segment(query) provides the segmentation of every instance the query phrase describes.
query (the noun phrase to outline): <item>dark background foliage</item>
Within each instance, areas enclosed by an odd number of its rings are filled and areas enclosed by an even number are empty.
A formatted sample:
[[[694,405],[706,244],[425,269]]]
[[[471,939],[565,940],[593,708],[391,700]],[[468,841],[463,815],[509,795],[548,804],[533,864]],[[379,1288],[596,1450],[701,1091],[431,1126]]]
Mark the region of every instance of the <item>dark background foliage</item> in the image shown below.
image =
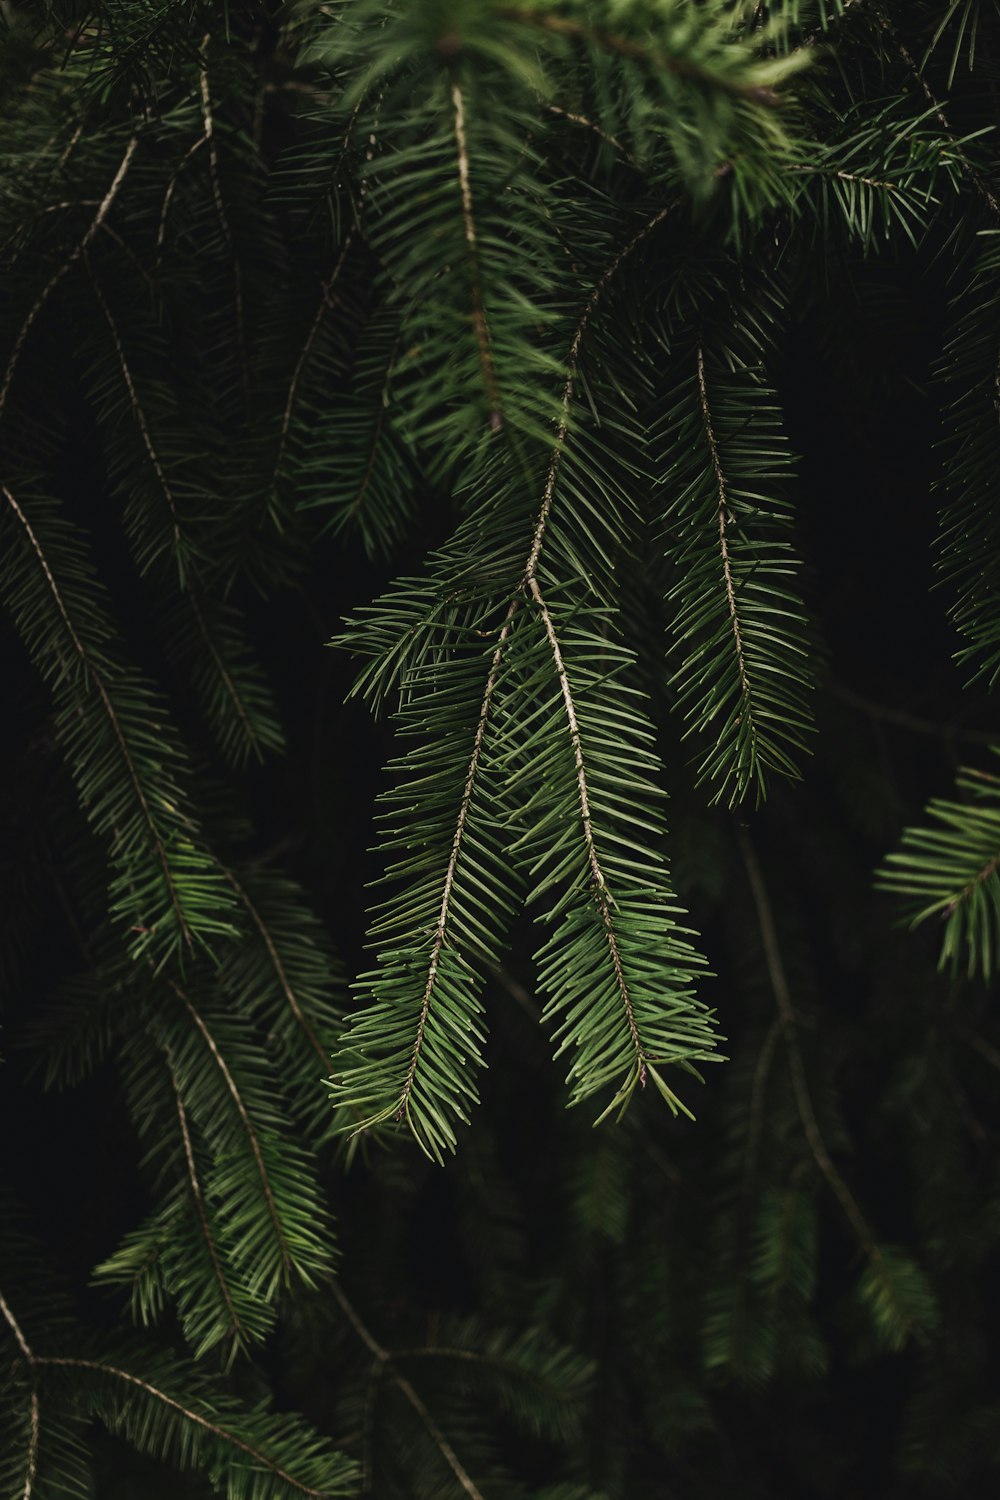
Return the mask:
[[[896,897],[874,887],[875,871],[963,764],[989,770],[994,708],[983,681],[970,685],[937,565],[952,309],[976,228],[991,223],[975,184],[931,211],[915,244],[898,233],[871,247],[837,228],[797,253],[767,362],[796,459],[795,540],[811,619],[816,728],[800,782],[772,781],[762,805],[713,806],[678,728],[661,656],[642,659],[665,770],[672,879],[712,970],[700,993],[718,1013],[727,1061],[684,1095],[698,1119],[673,1118],[647,1087],[621,1121],[592,1130],[589,1104],[567,1112],[564,1070],[539,1022],[529,922],[515,917],[509,950],[485,982],[490,1045],[473,1122],[441,1167],[402,1132],[378,1133],[351,1157],[324,1126],[296,1124],[337,1227],[337,1278],[283,1289],[273,1329],[203,1397],[296,1412],[363,1468],[377,1497],[462,1494],[444,1444],[489,1495],[648,1497],[904,1497],[989,1494],[1000,1455],[998,1320],[1000,1038],[987,981],[938,967],[939,932],[905,930]],[[38,322],[9,450],[15,474],[33,457],[68,518],[85,532],[125,650],[161,688],[190,755],[205,816],[248,874],[287,873],[337,953],[331,1011],[348,1007],[342,975],[363,970],[368,886],[382,868],[373,813],[395,738],[350,692],[356,663],[329,645],[343,619],[420,565],[457,524],[449,477],[430,461],[410,489],[416,519],[374,550],[359,528],[331,529],[324,510],[287,504],[297,530],[255,524],[231,595],[284,734],[283,748],[242,764],[218,755],[189,652],[173,652],[156,569],[143,569],[122,528],[123,495],[148,504],[95,366],[95,318],[72,281]],[[66,1021],[65,989],[104,956],[90,868],[95,841],[80,817],[48,696],[13,616],[3,616],[3,1062],[0,1096],[7,1220],[2,1263],[15,1288],[39,1272],[41,1305],[61,1291],[77,1348],[154,1362],[184,1343],[176,1310],[128,1335],[127,1295],[91,1276],[158,1203],[163,1181],[137,1132],[136,1082],[113,1048],[70,1087],[44,1088],[47,1059],[60,1050],[68,1083],[85,1046]],[[235,141],[248,124],[239,94],[247,59],[270,84],[257,134],[262,167],[222,155],[231,229],[208,234],[193,196],[167,326],[133,315],[137,283],[119,246],[94,245],[107,296],[154,382],[167,338],[175,368],[193,370],[179,449],[209,432],[216,451],[178,455],[194,476],[203,455],[235,494],[257,460],[235,390],[211,389],[197,349],[220,346],[226,370],[237,344],[227,305],[236,243],[255,362],[261,341],[292,352],[272,364],[288,376],[311,313],[289,286],[327,279],[341,225],[296,237],[296,205],[255,219],[264,176],[311,139],[282,80],[311,81],[284,39],[282,12],[200,6],[168,38],[184,68],[183,41],[208,30],[237,102],[217,114]],[[159,1463],[177,1455],[165,1437],[133,1442],[96,1398],[80,1419],[98,1497],[208,1495],[209,1479]],[[998,15],[981,5],[976,70],[935,51],[923,74],[950,104],[955,131],[993,124]],[[117,33],[98,80],[97,117],[113,121],[167,65],[145,32],[134,56]],[[842,69],[875,75],[890,98],[907,82],[877,55],[878,26],[844,44]],[[620,583],[662,635],[666,573],[637,561]],[[350,395],[352,378],[332,354],[296,441],[322,440],[324,400]],[[577,151],[579,177],[622,205],[650,190]],[[915,52],[934,35],[934,6],[885,7],[886,20]],[[296,1120],[329,1112],[320,1081],[303,1068],[281,1080]],[[29,30],[7,34],[3,88],[15,98],[37,61]],[[346,326],[372,317],[378,268],[358,249]],[[19,262],[5,327],[22,323],[39,276]],[[725,241],[728,207],[712,202],[691,234]],[[268,314],[268,234],[281,243],[282,274]],[[436,1351],[453,1346],[484,1363],[483,1384]],[[27,254],[58,264],[60,245],[31,229]],[[107,7],[105,21],[141,28],[144,6]],[[251,1028],[262,1058],[272,1039],[263,1014]],[[318,482],[304,458],[288,485]],[[197,547],[230,547],[224,524]],[[67,33],[86,10],[64,6]]]

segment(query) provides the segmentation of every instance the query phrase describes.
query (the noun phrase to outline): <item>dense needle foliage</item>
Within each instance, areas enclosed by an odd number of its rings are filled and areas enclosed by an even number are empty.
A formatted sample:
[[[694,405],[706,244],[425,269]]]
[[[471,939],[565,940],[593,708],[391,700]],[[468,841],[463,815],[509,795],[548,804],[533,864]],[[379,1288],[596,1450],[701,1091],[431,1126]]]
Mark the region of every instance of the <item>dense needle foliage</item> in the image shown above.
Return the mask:
[[[1000,790],[987,697],[1000,674],[998,311],[1000,12],[994,0],[300,0],[101,0],[0,6],[0,587],[5,649],[2,825],[5,1182],[0,1205],[0,1497],[94,1496],[547,1500],[984,1495],[1000,1467],[996,1312],[1000,1032],[987,1000],[1000,946]]]

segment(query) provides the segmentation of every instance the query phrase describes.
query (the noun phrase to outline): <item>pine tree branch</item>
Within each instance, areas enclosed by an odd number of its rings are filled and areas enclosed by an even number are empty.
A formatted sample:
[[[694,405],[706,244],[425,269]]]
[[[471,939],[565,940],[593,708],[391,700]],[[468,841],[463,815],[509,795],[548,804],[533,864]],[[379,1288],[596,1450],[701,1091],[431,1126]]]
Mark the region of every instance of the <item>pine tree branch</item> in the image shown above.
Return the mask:
[[[613,899],[596,848],[591,817],[588,782],[577,715],[568,675],[554,625],[536,576],[528,578],[528,590],[537,607],[551,651],[565,710],[567,725],[572,747],[578,792],[581,826],[592,885],[594,902],[599,914],[611,957],[617,988],[624,1010],[635,1057],[635,1065],[641,1087],[645,1087],[647,1056],[637,1027],[629,989],[625,978],[620,949],[612,913]]]
[[[632,164],[635,160],[624,144],[615,136],[607,132],[586,116],[565,109],[551,102],[546,102],[544,106],[547,112],[560,116],[570,122],[590,131],[609,144]]]
[[[168,1070],[176,1107],[191,1191],[196,1213],[215,1276],[230,1318],[230,1334],[233,1350],[245,1331],[235,1305],[221,1262],[209,1220],[203,1191],[197,1169],[186,1111],[174,1070],[171,1051],[168,1046],[165,1050]]]
[[[204,134],[209,150],[210,175],[214,200],[223,238],[232,258],[235,321],[244,398],[249,408],[249,380],[245,333],[241,267],[226,210],[221,188],[218,152],[215,134],[207,67],[207,48],[211,37],[207,34],[202,41],[200,59],[199,78]]]
[[[772,88],[744,83],[709,69],[689,58],[654,47],[645,46],[631,37],[589,25],[569,17],[505,6],[500,6],[496,13],[500,17],[574,40],[582,41],[608,53],[615,54],[653,69],[691,80],[713,90],[772,109],[779,107],[782,102],[780,95]]]
[[[817,1120],[808,1084],[805,1066],[797,1035],[797,1023],[769,896],[756,852],[747,834],[740,827],[737,836],[756,910],[768,972],[785,1042],[796,1103],[803,1130],[815,1163],[834,1194],[886,1296],[896,1308],[899,1320],[909,1332],[913,1322],[898,1305],[898,1299],[881,1250],[856,1199],[832,1160]]]
[[[246,738],[248,744],[259,762],[264,761],[264,749],[242,696],[218,648],[214,636],[205,619],[200,591],[195,577],[186,592],[199,634],[208,655],[213,664]]]
[[[162,871],[170,902],[181,936],[189,948],[193,945],[193,937],[180,901],[169,860],[125,735],[103,678],[94,665],[73,624],[48,561],[29,520],[6,485],[0,485],[1,490],[27,536],[71,641],[91,682],[96,690],[102,706],[111,726],[153,850]]]
[[[143,1378],[110,1363],[77,1357],[57,1356],[43,1356],[36,1359],[38,1366],[83,1369],[111,1376],[118,1380],[141,1390],[215,1438],[246,1454],[286,1484],[311,1500],[329,1500],[330,1491],[316,1489],[303,1483],[278,1464],[263,1451],[179,1401]]]
[[[373,477],[379,450],[379,443],[385,423],[388,406],[387,397],[388,387],[400,342],[398,335],[391,348],[387,362],[385,378],[377,407],[370,448],[360,486],[345,515],[346,523],[350,524],[358,514]]]
[[[443,885],[441,903],[432,943],[428,969],[411,1059],[395,1116],[397,1122],[406,1115],[422,1050],[441,953],[445,942],[456,870],[465,835],[473,793],[478,775],[487,724],[505,647],[517,610],[518,599],[516,595],[509,605],[491,661],[474,737],[472,753],[467,772]]]
[[[612,914],[613,900],[598,856],[593,833],[588,782],[578,721],[569,679],[555,627],[538,579],[538,566],[555,492],[559,465],[567,434],[579,352],[590,320],[602,294],[622,263],[666,216],[668,209],[664,207],[620,250],[593,289],[578,324],[569,350],[568,375],[563,395],[559,425],[522,586],[534,602],[543,624],[559,683],[573,753],[582,831],[591,876],[594,901],[602,924],[635,1055],[635,1065],[640,1086],[645,1087],[647,1058],[637,1027]],[[507,618],[512,618],[516,595]]]
[[[287,972],[269,929],[250,897],[231,870],[225,868],[223,872],[228,882],[246,909],[264,944],[283,996],[296,1021],[322,1065],[324,1078],[330,1075],[330,1057],[310,1025],[304,1013],[288,977]]]
[[[178,566],[183,584],[183,569],[180,562],[181,528],[175,498],[159,455],[153,443],[145,413],[141,405],[119,332],[110,308],[90,264],[89,259],[85,257],[94,293],[108,326],[113,341],[132,412],[150,463],[170,514],[175,554],[178,558]]]
[[[931,88],[908,47],[895,33],[889,19],[881,5],[877,5],[874,10],[878,24],[892,39],[913,80],[933,109],[936,117],[953,145],[957,157],[970,181],[988,206],[995,219],[1000,223],[1000,202],[965,151],[945,112],[943,105]]]
[[[353,242],[353,229],[346,236],[339,255],[328,280],[323,286],[321,300],[296,363],[289,386],[282,417],[278,445],[271,478],[272,490],[277,480],[285,452],[292,419],[292,415],[302,374],[326,313],[337,305],[337,299],[332,294]]]
[[[503,422],[500,399],[490,345],[490,337],[483,301],[479,269],[471,184],[469,151],[465,125],[464,97],[457,80],[452,79],[450,92],[453,109],[453,127],[455,140],[472,307],[472,320],[490,411],[490,426],[493,431],[499,430]]]
[[[574,393],[578,358],[588,325],[604,293],[622,265],[667,216],[672,207],[666,204],[656,212],[627,242],[615,255],[591,290],[575,329],[567,357],[567,376],[562,395],[559,419],[540,509],[524,573],[524,586],[535,576],[554,497],[561,455],[569,429],[569,413]]]
[[[228,1091],[234,1103],[251,1148],[267,1206],[279,1246],[286,1280],[290,1280],[291,1260],[284,1230],[278,1213],[273,1190],[258,1136],[240,1092],[229,1068],[204,1020],[187,995],[175,982],[171,981],[171,988],[184,1005],[202,1037],[223,1077]]]
[[[387,1370],[390,1377],[415,1411],[441,1454],[470,1500],[484,1500],[483,1495],[468,1475],[454,1451],[409,1380],[392,1366],[393,1353],[381,1346],[367,1328],[337,1282],[331,1280],[330,1288],[342,1311],[356,1333],[371,1353],[378,1366]]]
[[[156,259],[155,268],[158,273],[161,268],[163,247],[169,210],[180,174],[195,153],[207,143],[207,136],[203,134],[190,145],[171,174],[165,192],[160,212],[156,240]]]
[[[404,1119],[417,1075],[441,953],[446,939],[455,875],[465,836],[471,802],[477,782],[488,721],[505,650],[516,616],[526,596],[531,595],[539,609],[547,611],[537,578],[537,569],[554,497],[561,456],[568,432],[577,361],[587,327],[604,291],[624,261],[670,212],[664,206],[621,248],[592,289],[574,332],[567,359],[568,373],[563,392],[558,423],[541,502],[519,591],[510,599],[487,675],[442,890],[442,897],[434,933],[411,1060],[395,1113],[396,1120]],[[604,924],[630,1024],[635,1028],[630,1001],[624,985],[603,874],[595,887],[595,899]],[[578,776],[582,796],[581,807],[589,829],[586,779],[580,756]],[[574,752],[580,752],[579,733],[574,720],[570,722],[571,735],[575,732]],[[639,1055],[640,1076],[645,1080],[645,1056]],[[592,835],[587,854],[593,853]],[[566,711],[573,709],[571,697]]]
[[[82,238],[53,274],[37,297],[20,329],[7,363],[0,389],[0,417],[4,411],[14,374],[30,330],[49,297],[64,277],[85,252],[107,217],[131,164],[139,139],[133,134],[105,197],[101,200],[97,213]]]
[[[708,399],[703,348],[699,345],[697,353],[697,372],[699,395],[705,433],[718,492],[718,521],[719,545],[728,611],[733,639],[741,695],[745,713],[752,714],[752,699],[746,664],[727,535],[728,513],[727,481],[722,466]]]
[[[0,1312],[11,1329],[20,1350],[29,1368],[30,1388],[29,1394],[30,1406],[30,1426],[28,1450],[25,1462],[25,1478],[20,1500],[31,1500],[37,1468],[40,1434],[40,1406],[36,1372],[38,1361],[28,1343],[22,1330],[4,1297],[0,1291]]]

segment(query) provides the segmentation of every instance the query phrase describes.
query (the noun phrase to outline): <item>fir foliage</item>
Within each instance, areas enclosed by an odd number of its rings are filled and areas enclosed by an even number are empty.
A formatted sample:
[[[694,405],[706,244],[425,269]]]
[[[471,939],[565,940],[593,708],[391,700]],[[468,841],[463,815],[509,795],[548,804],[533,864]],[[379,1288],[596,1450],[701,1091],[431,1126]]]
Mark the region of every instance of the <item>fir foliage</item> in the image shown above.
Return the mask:
[[[986,998],[1000,943],[1000,779],[972,763],[1000,666],[996,506],[997,8],[983,0],[341,0],[231,6],[214,0],[21,0],[1,12],[0,596],[9,655],[0,896],[11,930],[0,949],[15,1148],[0,1237],[0,1492],[26,1500],[141,1492],[262,1500],[377,1495],[380,1500],[662,1500],[665,1494],[976,1495],[996,1485],[988,1276],[1000,1239],[994,1094],[1000,1047]],[[866,1466],[852,1383],[890,1378],[899,1401],[876,1462]],[[899,918],[941,926],[940,974],[917,937],[892,931]],[[932,477],[892,444],[895,422],[934,456]],[[924,535],[933,476],[938,542]]]

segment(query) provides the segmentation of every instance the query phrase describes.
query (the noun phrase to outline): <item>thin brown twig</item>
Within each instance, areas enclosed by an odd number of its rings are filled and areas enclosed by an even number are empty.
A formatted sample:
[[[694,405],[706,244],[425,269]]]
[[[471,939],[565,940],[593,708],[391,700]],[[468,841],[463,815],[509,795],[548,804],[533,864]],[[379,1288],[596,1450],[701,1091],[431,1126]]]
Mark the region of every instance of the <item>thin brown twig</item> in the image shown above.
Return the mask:
[[[892,35],[899,53],[916,83],[933,109],[937,119],[952,142],[958,159],[961,163],[969,179],[987,204],[996,219],[1000,221],[1000,203],[990,187],[963,148],[940,102],[934,93],[906,44],[893,32],[887,17],[879,6],[876,10],[881,26]]]
[[[160,270],[167,218],[179,175],[189,160],[207,141],[207,136],[203,133],[186,151],[169,178],[161,209],[156,239],[156,248],[157,252],[156,269]]]
[[[338,279],[353,240],[353,230],[347,235],[329,279],[322,287],[322,295],[320,303],[295,366],[290,383],[283,412],[278,445],[271,481],[272,485],[276,482],[285,451],[296,396],[302,373],[326,313],[336,305],[336,298],[332,295],[334,286]]]
[[[717,519],[720,551],[727,604],[736,657],[741,697],[749,713],[751,704],[751,690],[746,661],[728,541],[728,488],[715,433],[707,389],[703,348],[699,345],[697,353],[697,376],[702,417],[718,493]]]
[[[913,732],[945,739],[958,739],[991,746],[1000,743],[1000,734],[951,724],[942,725],[894,707],[876,702],[843,685],[829,684],[831,693],[845,702],[857,708],[870,717],[898,725]]]
[[[329,1491],[319,1490],[305,1484],[279,1465],[264,1452],[166,1393],[151,1383],[119,1367],[100,1361],[77,1357],[44,1356],[36,1359],[37,1365],[57,1367],[85,1369],[110,1375],[143,1391],[215,1437],[244,1452],[294,1489],[313,1500],[329,1500]]]
[[[25,1480],[20,1500],[31,1500],[37,1467],[40,1438],[40,1405],[37,1384],[36,1370],[38,1362],[19,1324],[1,1292],[0,1293],[0,1312],[11,1329],[20,1350],[29,1367],[30,1377],[29,1401],[30,1405],[30,1424],[28,1450],[25,1465]]]
[[[471,1479],[423,1401],[409,1380],[391,1364],[395,1355],[378,1343],[336,1281],[330,1281],[330,1287],[345,1316],[380,1368],[385,1368],[393,1381],[417,1414],[441,1454],[470,1500],[485,1500],[481,1492]]]
[[[465,124],[464,96],[458,82],[453,80],[451,86],[454,130],[472,308],[472,322],[490,409],[490,428],[495,431],[501,428],[503,419],[480,280],[477,241],[473,207],[469,150]]]
[[[631,162],[633,158],[627,147],[617,137],[606,131],[586,116],[565,109],[551,102],[546,102],[544,106],[547,112],[555,114],[594,133],[601,139],[613,147]]]
[[[860,1206],[832,1160],[817,1120],[808,1084],[805,1066],[797,1035],[797,1023],[770,901],[760,864],[751,840],[743,829],[738,829],[737,835],[757,915],[766,964],[780,1020],[800,1122],[815,1163],[837,1200],[867,1259],[894,1302],[895,1298],[882,1255]],[[903,1316],[902,1321],[909,1327],[910,1319]]]
[[[206,58],[209,38],[206,34],[202,42],[199,74],[204,132],[209,149],[210,174],[214,200],[222,234],[232,259],[234,303],[237,339],[240,359],[240,368],[245,400],[249,405],[249,381],[244,324],[244,316],[241,267],[225,206],[221,188],[218,151],[214,128]]]

